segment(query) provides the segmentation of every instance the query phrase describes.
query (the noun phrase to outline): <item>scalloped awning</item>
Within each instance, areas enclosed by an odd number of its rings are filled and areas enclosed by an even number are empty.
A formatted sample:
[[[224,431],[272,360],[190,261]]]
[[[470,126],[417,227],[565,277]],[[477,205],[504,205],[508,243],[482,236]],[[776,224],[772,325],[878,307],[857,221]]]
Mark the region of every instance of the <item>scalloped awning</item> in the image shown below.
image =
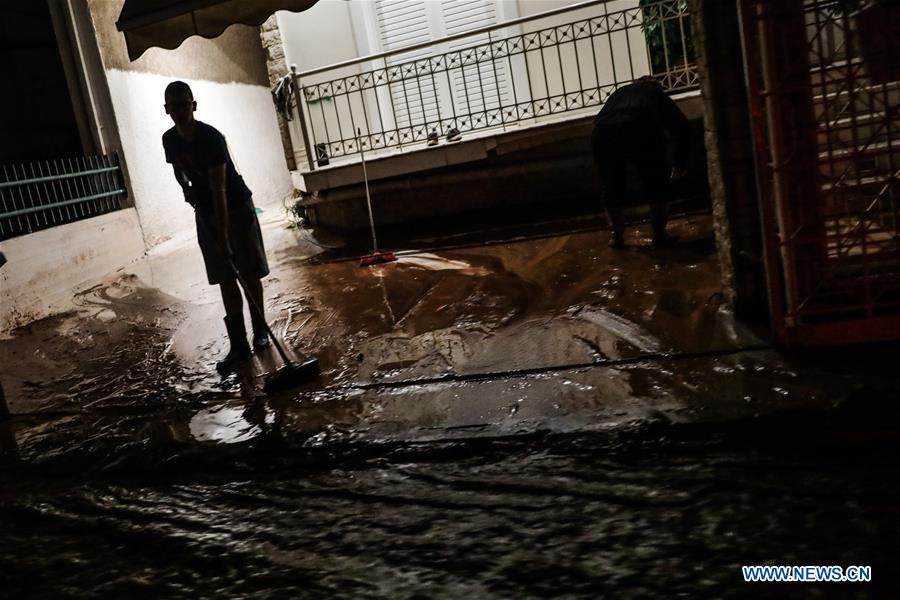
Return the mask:
[[[217,37],[229,26],[236,23],[259,26],[273,13],[280,10],[300,12],[311,7],[318,0],[126,0],[116,24],[118,30],[124,33],[130,60],[135,60],[151,47],[170,49],[177,48],[186,38],[197,35],[207,38]]]

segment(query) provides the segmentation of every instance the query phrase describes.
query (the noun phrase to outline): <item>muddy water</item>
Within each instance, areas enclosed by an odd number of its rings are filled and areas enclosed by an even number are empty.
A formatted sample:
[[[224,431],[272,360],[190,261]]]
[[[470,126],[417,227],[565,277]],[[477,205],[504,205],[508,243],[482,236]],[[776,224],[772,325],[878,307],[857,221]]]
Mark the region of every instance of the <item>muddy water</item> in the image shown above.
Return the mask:
[[[647,239],[637,238],[629,251],[610,252],[601,233],[559,236],[540,240],[445,251],[402,254],[399,261],[373,269],[360,269],[351,261],[314,265],[298,259],[296,265],[304,265],[302,280],[276,282],[273,306],[281,313],[290,313],[300,327],[285,327],[293,345],[320,358],[327,380],[337,383],[352,381],[382,381],[585,363],[636,356],[649,352],[702,351],[735,347],[755,341],[722,310],[721,283],[705,218],[672,226],[684,241],[676,252],[654,252]],[[281,259],[291,262],[289,251]]]
[[[883,591],[898,592],[891,576],[898,539],[897,414],[881,405],[848,412],[861,399],[896,397],[889,352],[877,352],[869,370],[851,369],[843,357],[789,358],[766,349],[724,310],[707,223],[684,221],[672,226],[685,242],[674,252],[655,253],[638,233],[631,250],[612,254],[599,234],[566,235],[516,243],[412,253],[378,269],[361,269],[351,262],[313,264],[287,246],[276,251],[266,295],[273,326],[297,356],[318,355],[324,370],[322,379],[271,398],[261,397],[257,375],[278,363],[271,352],[225,380],[211,373],[210,365],[224,348],[218,307],[125,275],[79,294],[72,312],[31,324],[0,340],[0,371],[15,418],[0,429],[0,588],[4,597],[481,597],[756,597],[771,588],[747,588],[739,579],[740,564],[871,564]],[[831,597],[834,589],[791,587],[787,593]],[[839,593],[870,598],[874,588],[841,587]],[[875,372],[888,379],[878,390],[865,388]]]
[[[747,435],[720,436],[711,431],[683,436],[665,428],[649,426],[617,433],[536,437],[459,443],[346,448],[306,454],[266,448],[196,467],[172,468],[153,477],[32,485],[8,482],[0,498],[0,573],[5,597],[167,597],[192,598],[353,597],[485,597],[686,598],[777,597],[895,597],[900,588],[894,570],[900,512],[896,443],[871,447],[834,446],[819,439],[810,449],[786,440],[749,443]],[[741,564],[871,564],[874,584],[744,585],[739,569]]]
[[[387,382],[590,364],[645,355],[736,349],[757,342],[725,312],[707,221],[695,220],[672,225],[685,241],[676,252],[654,252],[644,238],[628,252],[610,252],[599,232],[447,251],[406,253],[397,262],[364,270],[351,261],[311,264],[288,246],[274,252],[273,273],[266,282],[268,313],[274,329],[297,357],[317,356],[324,372],[318,386]],[[117,395],[139,402],[147,395],[178,396],[188,391],[234,389],[233,382],[219,383],[209,368],[226,348],[217,298],[200,304],[184,300],[185,294],[154,289],[139,277],[128,275],[78,295],[74,312],[30,324],[0,343],[4,358],[0,368],[14,412],[85,407],[86,401],[107,404]],[[260,356],[249,378],[278,365],[272,352]],[[157,274],[150,279],[174,279]]]

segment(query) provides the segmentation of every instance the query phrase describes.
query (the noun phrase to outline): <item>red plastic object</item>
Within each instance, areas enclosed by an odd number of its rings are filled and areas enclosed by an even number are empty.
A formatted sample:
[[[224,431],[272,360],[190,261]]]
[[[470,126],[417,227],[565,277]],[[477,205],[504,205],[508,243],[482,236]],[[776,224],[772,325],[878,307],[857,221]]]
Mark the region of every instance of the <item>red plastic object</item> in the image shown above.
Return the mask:
[[[359,267],[366,267],[395,261],[398,259],[393,252],[375,252],[372,254],[364,256],[360,259]]]

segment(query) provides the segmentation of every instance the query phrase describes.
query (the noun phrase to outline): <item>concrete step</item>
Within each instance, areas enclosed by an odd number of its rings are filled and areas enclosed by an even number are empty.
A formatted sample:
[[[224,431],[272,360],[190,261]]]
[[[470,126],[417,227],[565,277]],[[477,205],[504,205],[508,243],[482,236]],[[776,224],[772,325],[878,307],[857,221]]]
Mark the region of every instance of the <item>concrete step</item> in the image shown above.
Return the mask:
[[[886,142],[891,133],[898,135],[891,130],[900,127],[900,116],[888,122],[888,114],[885,110],[876,112],[844,115],[830,119],[819,118],[817,130],[817,140],[820,145],[830,142],[853,143],[854,139],[859,140],[868,140]]]
[[[820,146],[828,144],[858,145],[885,144],[898,124],[898,107],[900,103],[900,81],[886,84],[872,84],[860,69],[861,63],[859,59],[853,59],[849,64],[855,71],[856,78],[852,80],[843,77],[848,67],[845,61],[812,70],[811,75],[815,84],[813,90],[814,111],[818,122],[817,139]]]
[[[848,69],[852,69],[854,77],[858,79],[867,77],[862,59],[858,57],[854,57],[849,60],[836,60],[819,65],[813,65],[810,69],[810,82],[814,89],[820,87],[824,84],[827,85],[835,81],[846,80],[848,76]]]
[[[856,165],[842,169],[829,169],[827,165],[820,167],[820,184],[824,192],[846,193],[850,190],[857,190],[853,193],[865,194],[872,196],[881,192],[885,185],[892,185],[893,194],[898,194],[898,182],[896,169],[893,181],[888,170],[880,170],[866,169],[864,165]]]
[[[840,148],[820,148],[819,157],[820,163],[827,164],[838,164],[862,158],[884,159],[883,169],[890,169],[887,159],[893,156],[895,164],[900,163],[900,139],[892,139],[883,141],[871,142],[862,139],[859,146],[848,145]]]
[[[870,125],[878,125],[882,124],[887,120],[888,114],[885,110],[876,111],[853,114],[842,114],[836,117],[826,120],[820,117],[819,124],[819,131],[840,130],[848,128]]]
[[[816,139],[820,152],[827,153],[829,149],[833,151],[859,146],[864,147],[871,144],[888,144],[891,133],[888,127],[883,124],[869,124],[830,130],[817,132]],[[893,137],[898,137],[897,133],[893,133]]]
[[[883,84],[873,84],[863,78],[855,81],[855,85],[851,88],[848,81],[837,81],[827,85],[824,90],[819,87],[813,87],[813,103],[818,106],[823,105],[833,106],[837,104],[854,102],[861,103],[859,112],[875,112],[886,107],[896,107],[900,102],[900,80]]]
[[[881,189],[887,183],[893,179],[896,180],[900,173],[899,171],[893,178],[889,173],[864,176],[846,176],[834,181],[827,181],[820,187],[824,191],[831,191],[837,189],[863,190],[873,188]]]

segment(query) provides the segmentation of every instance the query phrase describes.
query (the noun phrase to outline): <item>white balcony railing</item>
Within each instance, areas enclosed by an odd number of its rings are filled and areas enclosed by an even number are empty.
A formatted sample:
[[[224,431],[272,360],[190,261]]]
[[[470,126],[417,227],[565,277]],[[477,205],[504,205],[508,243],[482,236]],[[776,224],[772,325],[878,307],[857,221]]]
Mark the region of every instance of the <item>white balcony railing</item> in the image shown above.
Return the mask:
[[[302,72],[292,72],[298,118],[311,171],[342,157],[351,158],[362,149],[373,154],[423,147],[431,136],[443,141],[453,129],[462,135],[485,130],[527,126],[596,110],[617,87],[648,74],[655,75],[669,92],[684,92],[698,87],[691,28],[685,0],[621,0],[584,2],[460,34]],[[413,52],[420,57],[405,60]]]

